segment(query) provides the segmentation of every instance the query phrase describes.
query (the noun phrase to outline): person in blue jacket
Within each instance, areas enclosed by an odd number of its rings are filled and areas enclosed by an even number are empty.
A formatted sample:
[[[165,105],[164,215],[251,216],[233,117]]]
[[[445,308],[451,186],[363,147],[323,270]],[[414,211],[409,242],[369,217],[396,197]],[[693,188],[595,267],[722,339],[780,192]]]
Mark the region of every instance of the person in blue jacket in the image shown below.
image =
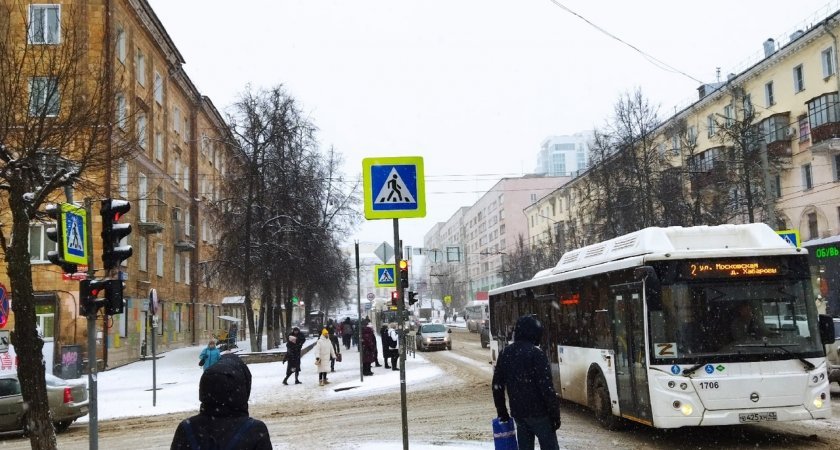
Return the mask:
[[[216,346],[215,341],[211,339],[208,343],[207,347],[201,351],[199,358],[201,359],[199,360],[204,362],[202,366],[204,371],[208,370],[211,367],[218,362],[221,356],[220,350]]]
[[[503,421],[509,421],[512,415],[515,422],[519,450],[533,450],[535,436],[539,441],[540,448],[544,450],[559,449],[556,431],[560,426],[559,400],[553,385],[549,362],[544,352],[538,346],[543,332],[541,323],[533,315],[526,315],[519,318],[514,329],[514,342],[503,350],[499,356],[494,372],[491,386],[498,417]],[[510,408],[510,415],[505,402],[505,392],[507,392]]]

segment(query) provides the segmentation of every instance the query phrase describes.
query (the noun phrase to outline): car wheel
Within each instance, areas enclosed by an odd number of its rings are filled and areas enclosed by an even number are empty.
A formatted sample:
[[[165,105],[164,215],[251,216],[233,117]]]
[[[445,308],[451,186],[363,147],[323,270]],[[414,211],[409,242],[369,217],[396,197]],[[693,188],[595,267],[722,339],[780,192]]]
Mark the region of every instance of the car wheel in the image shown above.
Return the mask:
[[[604,376],[599,374],[593,383],[592,392],[590,399],[590,406],[594,413],[596,419],[602,427],[611,430],[617,429],[619,425],[619,420],[617,416],[613,415],[611,408],[609,392]]]
[[[54,426],[56,433],[60,433],[66,431],[73,422],[73,420],[63,420],[65,421],[54,422]]]

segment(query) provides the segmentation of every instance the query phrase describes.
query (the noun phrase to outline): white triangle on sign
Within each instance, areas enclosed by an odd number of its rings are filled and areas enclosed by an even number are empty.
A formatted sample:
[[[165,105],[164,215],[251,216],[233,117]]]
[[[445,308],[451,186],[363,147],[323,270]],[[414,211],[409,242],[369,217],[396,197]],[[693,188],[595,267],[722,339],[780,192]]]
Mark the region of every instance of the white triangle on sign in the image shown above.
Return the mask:
[[[386,182],[382,187],[374,200],[374,204],[388,204],[399,203],[412,204],[416,202],[406,185],[394,167],[392,167]]]
[[[383,270],[380,275],[379,282],[381,284],[389,284],[394,282],[394,280],[389,270]]]

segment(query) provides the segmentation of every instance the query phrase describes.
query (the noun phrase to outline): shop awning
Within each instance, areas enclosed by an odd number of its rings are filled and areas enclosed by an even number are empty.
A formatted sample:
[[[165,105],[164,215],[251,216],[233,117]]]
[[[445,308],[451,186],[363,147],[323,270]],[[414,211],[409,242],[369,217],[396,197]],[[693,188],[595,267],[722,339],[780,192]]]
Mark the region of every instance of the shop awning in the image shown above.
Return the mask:
[[[222,304],[244,304],[245,298],[244,296],[230,296],[228,297],[224,297],[222,301]]]

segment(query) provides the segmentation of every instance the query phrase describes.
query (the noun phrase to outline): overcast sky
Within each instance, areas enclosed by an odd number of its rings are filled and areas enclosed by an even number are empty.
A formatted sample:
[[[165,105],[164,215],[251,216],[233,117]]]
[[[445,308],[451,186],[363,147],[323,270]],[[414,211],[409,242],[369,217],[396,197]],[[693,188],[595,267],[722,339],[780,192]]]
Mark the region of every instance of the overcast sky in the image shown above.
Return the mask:
[[[200,91],[224,112],[248,83],[257,88],[283,84],[320,130],[319,139],[324,149],[332,145],[345,156],[347,176],[360,177],[363,157],[422,155],[426,174],[426,219],[400,219],[400,234],[405,244],[420,246],[424,235],[436,222],[446,221],[459,207],[471,205],[502,176],[516,176],[533,171],[539,146],[547,136],[573,133],[604,125],[619,95],[639,87],[665,118],[697,97],[698,80],[715,82],[719,66],[722,79],[758,60],[766,38],[778,38],[815,23],[840,7],[837,0],[710,0],[695,2],[664,0],[610,1],[572,0],[342,0],[148,0],[187,62],[186,70]],[[351,240],[375,242],[393,239],[392,220],[366,221]],[[676,70],[671,70],[598,30],[597,26]],[[589,20],[595,27],[561,7],[558,3]]]

